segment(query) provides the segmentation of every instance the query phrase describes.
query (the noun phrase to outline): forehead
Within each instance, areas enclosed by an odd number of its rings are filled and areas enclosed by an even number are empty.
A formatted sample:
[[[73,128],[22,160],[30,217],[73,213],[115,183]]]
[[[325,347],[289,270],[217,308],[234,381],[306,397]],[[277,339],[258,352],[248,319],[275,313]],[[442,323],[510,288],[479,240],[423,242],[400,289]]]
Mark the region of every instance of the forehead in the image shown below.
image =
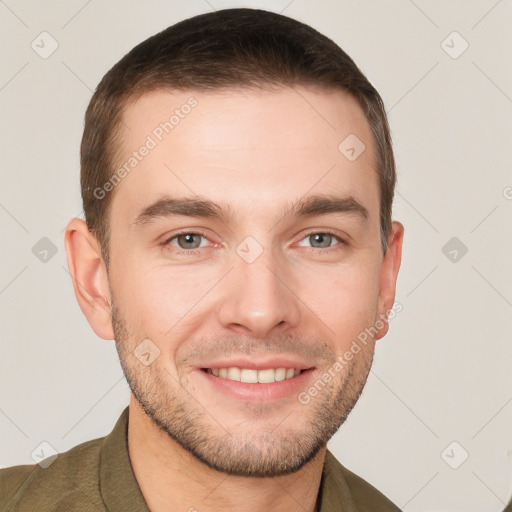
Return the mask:
[[[208,92],[167,90],[148,93],[126,106],[119,135],[121,142],[116,169],[124,168],[123,178],[116,187],[113,208],[124,217],[133,218],[140,209],[165,194],[206,196],[221,203],[229,202],[232,207],[255,211],[299,198],[310,191],[327,193],[346,192],[355,196],[370,210],[378,208],[378,180],[372,132],[361,107],[353,97],[342,91],[325,91],[296,87],[270,91],[241,90]],[[363,152],[354,160],[354,152],[360,152],[363,147]]]

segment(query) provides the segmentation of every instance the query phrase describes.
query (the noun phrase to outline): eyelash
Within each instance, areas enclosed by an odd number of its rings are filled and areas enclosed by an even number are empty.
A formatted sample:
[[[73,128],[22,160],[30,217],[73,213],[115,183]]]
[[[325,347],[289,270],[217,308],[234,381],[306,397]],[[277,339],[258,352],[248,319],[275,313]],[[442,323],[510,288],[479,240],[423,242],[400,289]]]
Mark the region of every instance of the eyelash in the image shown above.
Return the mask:
[[[301,241],[308,237],[316,234],[329,235],[333,236],[339,243],[333,246],[326,248],[313,248],[315,247],[305,248],[316,253],[319,251],[323,253],[330,253],[333,251],[338,250],[347,245],[347,243],[338,235],[335,232],[327,230],[314,230],[305,234],[300,241]],[[173,235],[165,240],[161,245],[167,248],[170,246],[171,241],[181,235],[191,234],[192,235],[199,235],[208,240],[208,238],[205,233],[199,230],[195,231],[184,230],[173,234]],[[177,255],[183,255],[192,256],[197,255],[202,252],[203,249],[196,248],[198,249],[184,250],[172,250],[173,253]]]

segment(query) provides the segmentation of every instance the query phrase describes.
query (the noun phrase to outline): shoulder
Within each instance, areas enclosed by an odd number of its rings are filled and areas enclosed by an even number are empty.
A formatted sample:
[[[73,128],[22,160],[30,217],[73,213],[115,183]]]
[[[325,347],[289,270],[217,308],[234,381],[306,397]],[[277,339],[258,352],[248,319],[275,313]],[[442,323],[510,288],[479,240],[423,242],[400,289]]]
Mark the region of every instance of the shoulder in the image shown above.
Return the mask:
[[[326,459],[331,472],[335,473],[342,478],[350,493],[355,509],[359,512],[373,512],[378,509],[381,512],[401,512],[399,508],[388,498],[382,493],[365,480],[349,470],[341,464],[331,452],[327,450]]]
[[[343,475],[353,495],[355,501],[360,511],[372,511],[376,510],[375,506],[378,505],[379,512],[400,512],[400,509],[388,498],[382,493],[362,478],[345,468],[344,469]]]
[[[12,467],[0,469],[0,510],[3,511],[7,504],[17,492],[25,481],[29,478],[31,474],[35,469],[35,465],[20,465]]]
[[[101,445],[104,438],[98,438],[76,446],[66,452],[60,453],[57,457],[48,467],[44,468],[38,464],[28,465],[21,465],[0,469],[0,512],[19,512],[32,511],[45,512],[70,511],[75,509],[77,503],[81,504],[80,510],[86,511],[91,510],[104,510],[99,490],[99,474]]]

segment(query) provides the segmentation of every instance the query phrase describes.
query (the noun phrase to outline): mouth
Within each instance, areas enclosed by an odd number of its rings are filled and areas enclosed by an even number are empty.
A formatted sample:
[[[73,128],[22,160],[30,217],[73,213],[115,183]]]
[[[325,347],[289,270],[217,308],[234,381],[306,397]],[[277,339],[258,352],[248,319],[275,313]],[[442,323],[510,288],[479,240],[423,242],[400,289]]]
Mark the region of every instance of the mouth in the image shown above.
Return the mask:
[[[203,381],[206,385],[223,394],[239,401],[250,402],[270,402],[282,399],[289,399],[309,387],[316,374],[315,368],[289,368],[283,367],[254,369],[235,367],[209,368],[201,367],[197,373],[204,377]]]
[[[273,368],[255,369],[235,367],[225,367],[223,368],[201,368],[201,371],[222,379],[226,379],[239,382],[257,384],[255,383],[268,384],[293,379],[293,378],[311,369],[285,368],[286,367]]]

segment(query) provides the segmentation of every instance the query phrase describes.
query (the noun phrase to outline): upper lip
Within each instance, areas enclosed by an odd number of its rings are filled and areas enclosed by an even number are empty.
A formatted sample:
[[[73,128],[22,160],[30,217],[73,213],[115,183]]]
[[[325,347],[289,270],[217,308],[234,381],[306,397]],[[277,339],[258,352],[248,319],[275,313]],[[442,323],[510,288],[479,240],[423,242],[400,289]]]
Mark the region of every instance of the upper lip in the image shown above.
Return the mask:
[[[292,368],[302,370],[312,368],[312,366],[292,358],[282,357],[268,358],[270,359],[260,360],[243,358],[227,359],[220,359],[199,364],[197,368],[223,368],[236,367],[244,369],[250,369],[259,370],[273,368]]]

